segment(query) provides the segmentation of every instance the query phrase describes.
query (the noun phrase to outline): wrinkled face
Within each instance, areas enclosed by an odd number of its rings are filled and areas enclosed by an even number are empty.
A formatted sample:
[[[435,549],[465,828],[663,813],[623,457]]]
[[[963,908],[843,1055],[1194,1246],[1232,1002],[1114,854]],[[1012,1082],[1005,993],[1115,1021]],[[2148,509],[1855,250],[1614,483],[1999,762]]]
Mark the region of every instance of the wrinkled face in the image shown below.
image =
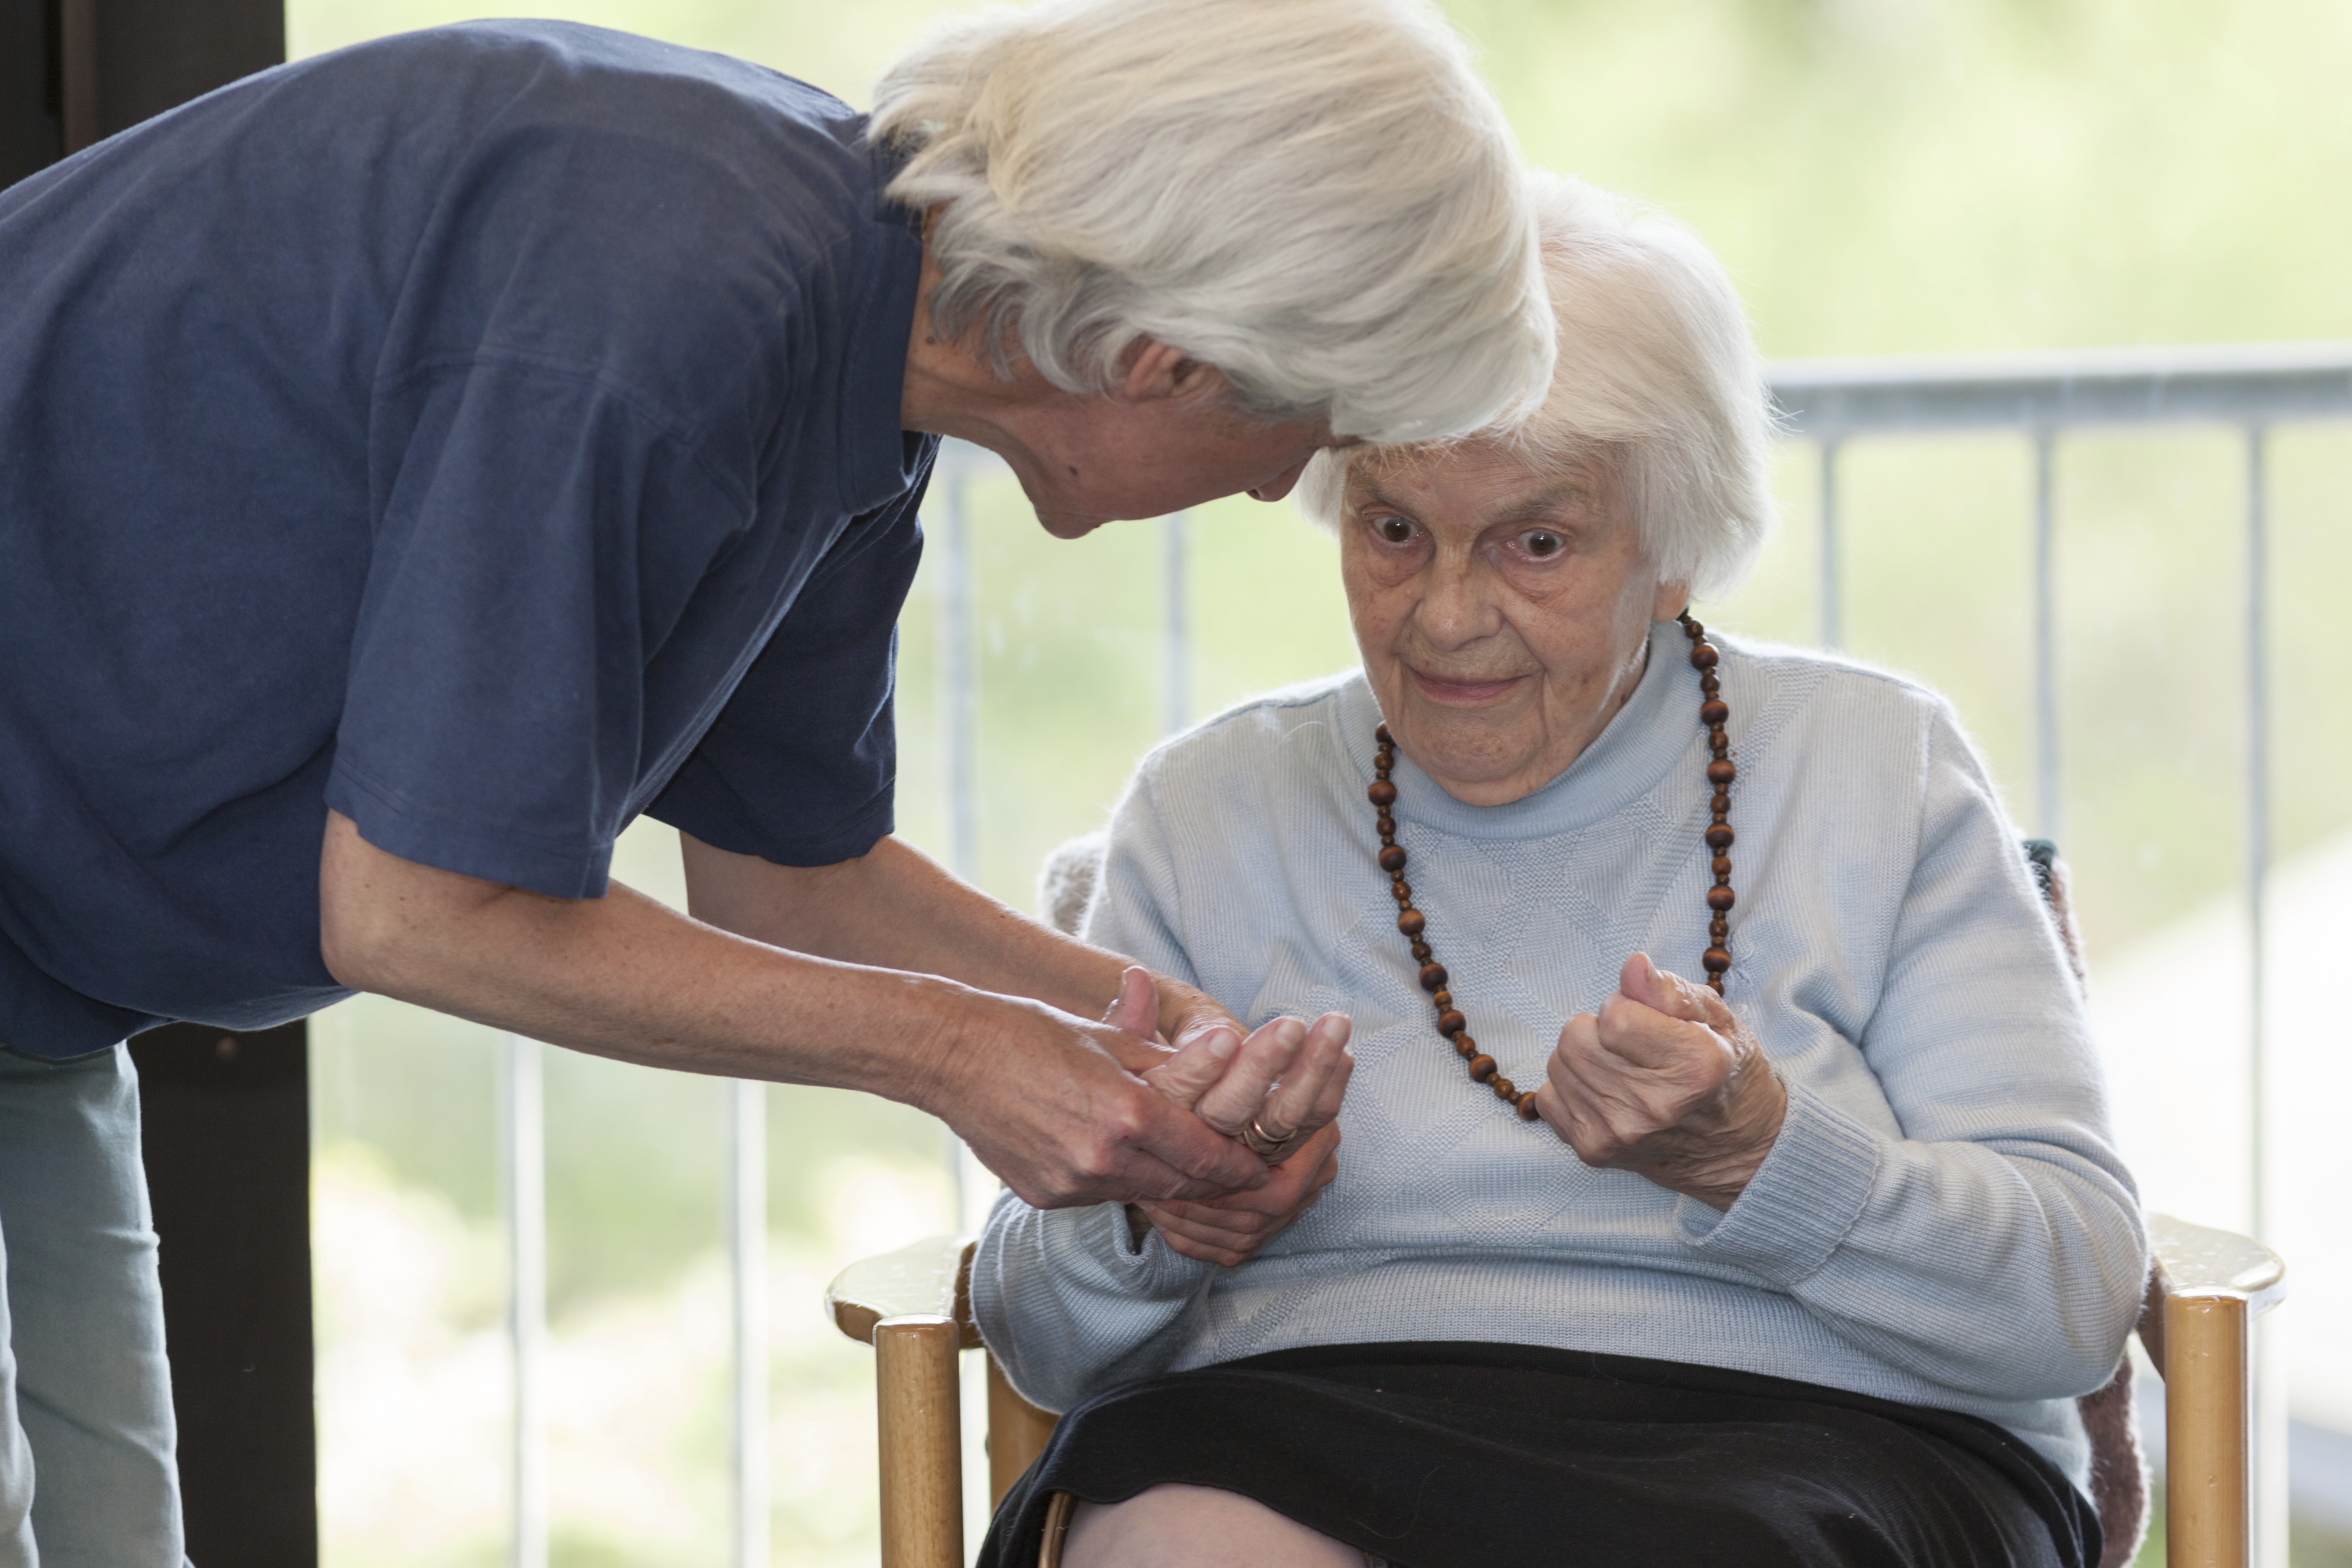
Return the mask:
[[[1530,794],[1567,768],[1622,707],[1642,675],[1650,624],[1679,613],[1688,596],[1682,584],[1662,584],[1641,551],[1616,485],[1598,464],[1560,474],[1537,474],[1497,448],[1470,444],[1431,458],[1354,463],[1345,486],[1340,529],[1342,569],[1356,637],[1372,689],[1399,749],[1456,798],[1475,805],[1501,805]]]
[[[1323,420],[1263,424],[1240,415],[1213,388],[1209,393],[1138,402],[1067,395],[1067,406],[1033,443],[1033,461],[1013,463],[1041,523],[1057,538],[1077,538],[1109,521],[1156,517],[1239,492],[1270,502],[1287,495],[1314,453],[1337,443]]]

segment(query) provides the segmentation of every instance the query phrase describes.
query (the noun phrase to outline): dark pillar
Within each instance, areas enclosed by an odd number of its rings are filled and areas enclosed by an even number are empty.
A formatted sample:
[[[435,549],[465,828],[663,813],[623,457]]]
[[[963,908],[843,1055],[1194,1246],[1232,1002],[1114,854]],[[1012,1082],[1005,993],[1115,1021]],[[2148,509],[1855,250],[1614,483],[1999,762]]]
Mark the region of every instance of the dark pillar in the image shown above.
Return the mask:
[[[205,1568],[314,1568],[318,1562],[309,1232],[309,1138],[306,1030],[299,1025],[244,1036],[184,1024],[152,1031],[131,1044],[142,1080],[145,1160],[158,1231],[190,1558]],[[281,0],[0,0],[0,186],[108,135],[284,58]]]
[[[241,1036],[180,1024],[142,1034],[131,1042],[141,1082],[144,1152],[158,1232],[189,1556],[201,1568],[314,1568],[318,1559],[312,1367],[306,1026],[299,1023]]]

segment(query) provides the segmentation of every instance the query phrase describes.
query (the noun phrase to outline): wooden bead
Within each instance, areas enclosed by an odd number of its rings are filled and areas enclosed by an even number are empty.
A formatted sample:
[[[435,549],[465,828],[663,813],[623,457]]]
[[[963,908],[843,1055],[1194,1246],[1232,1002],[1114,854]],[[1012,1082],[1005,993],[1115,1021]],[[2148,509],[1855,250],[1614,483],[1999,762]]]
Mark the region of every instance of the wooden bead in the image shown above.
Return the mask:
[[[1728,814],[1729,804],[1728,795],[1719,792],[1712,796],[1710,803],[1711,813],[1719,818]]]
[[[1384,812],[1376,819],[1376,829],[1384,839],[1392,837],[1396,830],[1395,818]]]
[[[1468,1073],[1474,1080],[1485,1082],[1497,1071],[1497,1062],[1490,1056],[1480,1054],[1470,1058],[1468,1064]]]
[[[1719,917],[1709,921],[1708,930],[1710,937],[1718,944],[1727,937],[1727,921]]]
[[[1448,976],[1444,965],[1433,963],[1425,963],[1421,969],[1419,976],[1420,984],[1425,991],[1434,992],[1445,986]]]
[[[1386,780],[1376,780],[1367,790],[1368,796],[1372,804],[1384,809],[1392,805],[1398,797],[1395,784]]]
[[[1376,723],[1375,735],[1376,740],[1383,748],[1393,744],[1392,737],[1385,722]]]
[[[1705,841],[1710,847],[1718,850],[1727,849],[1735,841],[1735,833],[1733,828],[1726,823],[1717,823],[1706,829]]]
[[[1490,1081],[1489,1086],[1500,1100],[1510,1100],[1516,1097],[1517,1086],[1508,1078],[1497,1077]]]
[[[1378,863],[1383,870],[1393,874],[1402,870],[1408,860],[1408,854],[1401,846],[1390,845],[1381,850],[1377,858]]]
[[[1461,1012],[1448,1009],[1441,1013],[1436,1022],[1436,1029],[1443,1035],[1450,1037],[1459,1034],[1466,1028],[1466,1019]]]
[[[1706,903],[1710,909],[1719,911],[1727,911],[1736,904],[1736,894],[1734,889],[1727,886],[1718,886],[1709,889],[1706,895]]]
[[[1413,957],[1418,961],[1426,962],[1432,958],[1434,950],[1425,941],[1415,939],[1410,945]]]
[[[1699,712],[1700,721],[1711,729],[1727,722],[1730,716],[1728,706],[1718,699],[1702,703]],[[1375,804],[1390,804],[1379,801],[1376,795]],[[1393,785],[1391,789],[1393,799]]]
[[[1719,678],[1711,671],[1702,676],[1700,685],[1703,694],[1708,697],[1716,696],[1720,692],[1721,685]]]
[[[1731,863],[1727,857],[1717,855],[1712,862],[1711,870],[1718,879],[1727,877],[1731,873],[1732,868]]]
[[[1525,1121],[1533,1122],[1540,1119],[1536,1096],[1533,1092],[1527,1092],[1518,1099],[1516,1108],[1520,1118]]]
[[[1703,670],[1711,669],[1718,663],[1719,652],[1709,643],[1700,641],[1694,644],[1690,650],[1689,658],[1693,666]]]
[[[1392,880],[1391,890],[1392,896],[1401,906],[1410,906],[1412,890],[1410,883],[1400,878]]]
[[[1712,974],[1719,974],[1730,968],[1731,961],[1729,953],[1721,947],[1709,947],[1703,954],[1702,961],[1704,967]]]
[[[1451,1008],[1453,1005],[1453,998],[1450,991],[1441,988],[1432,995],[1433,1004],[1442,1011]]]
[[[1426,924],[1425,915],[1416,910],[1407,910],[1401,912],[1396,920],[1399,931],[1409,937],[1417,937],[1424,931]]]
[[[1457,1055],[1466,1059],[1474,1058],[1479,1054],[1476,1041],[1465,1032],[1454,1037],[1453,1044]]]
[[[1737,765],[1727,761],[1709,762],[1706,773],[1706,779],[1720,791],[1731,784],[1737,777]]]

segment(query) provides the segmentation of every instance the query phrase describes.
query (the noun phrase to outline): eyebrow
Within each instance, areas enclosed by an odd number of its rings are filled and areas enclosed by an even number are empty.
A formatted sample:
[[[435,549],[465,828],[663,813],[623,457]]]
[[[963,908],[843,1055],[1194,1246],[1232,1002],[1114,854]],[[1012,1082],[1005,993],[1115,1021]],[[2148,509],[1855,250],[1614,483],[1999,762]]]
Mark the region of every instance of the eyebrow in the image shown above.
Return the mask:
[[[1496,526],[1519,524],[1541,520],[1557,509],[1564,500],[1588,492],[1589,487],[1574,479],[1565,477],[1530,494],[1505,503],[1481,517],[1479,527],[1481,532]],[[1364,500],[1416,517],[1420,514],[1414,507],[1395,500],[1381,488],[1378,481],[1368,477],[1361,479]]]

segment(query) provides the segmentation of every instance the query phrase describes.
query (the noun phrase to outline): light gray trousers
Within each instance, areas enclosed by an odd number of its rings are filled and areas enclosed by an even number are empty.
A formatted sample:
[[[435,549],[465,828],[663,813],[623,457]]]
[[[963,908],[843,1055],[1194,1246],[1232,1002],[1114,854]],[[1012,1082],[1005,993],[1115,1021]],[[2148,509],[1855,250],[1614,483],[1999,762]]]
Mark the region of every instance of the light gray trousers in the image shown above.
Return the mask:
[[[141,1155],[138,1085],[125,1046],[59,1063],[0,1049],[0,1568],[184,1568],[184,1557],[157,1252]]]

